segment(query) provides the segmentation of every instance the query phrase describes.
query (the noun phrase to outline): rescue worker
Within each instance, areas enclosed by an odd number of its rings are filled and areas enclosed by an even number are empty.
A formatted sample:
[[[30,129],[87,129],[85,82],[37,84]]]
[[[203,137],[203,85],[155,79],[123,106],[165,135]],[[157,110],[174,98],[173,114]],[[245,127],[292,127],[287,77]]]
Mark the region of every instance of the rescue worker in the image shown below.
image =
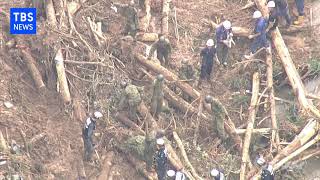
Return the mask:
[[[229,48],[231,48],[231,44],[234,43],[233,38],[232,40],[233,35],[230,21],[227,20],[217,27],[216,32],[217,51],[217,56],[219,60],[225,67],[227,66],[228,52]]]
[[[211,105],[211,109],[213,116],[212,116],[214,124],[215,132],[218,136],[220,139],[224,141],[226,138],[224,126],[225,114],[222,104],[219,103],[221,102],[216,101],[209,95],[208,94],[205,98],[205,102],[210,104]]]
[[[304,0],[295,0],[296,6],[298,12],[298,16],[296,20],[292,23],[294,23],[294,25],[299,25],[303,24],[305,12],[304,14]]]
[[[164,139],[160,138],[156,140],[158,150],[156,154],[156,169],[157,175],[159,180],[164,180],[166,179],[167,165],[167,161],[168,157],[167,150],[164,143]]]
[[[170,43],[168,39],[167,39],[162,35],[156,42],[152,44],[148,57],[149,61],[150,60],[152,55],[153,55],[156,50],[157,53],[157,58],[160,62],[161,65],[164,66],[168,67],[172,48]]]
[[[131,120],[135,120],[137,117],[137,109],[141,102],[142,102],[141,95],[143,89],[131,84],[128,85],[128,83],[124,81],[120,83],[120,85],[123,90],[121,96],[119,104],[119,110],[123,110],[126,107],[130,108],[129,109],[129,117]]]
[[[168,180],[186,180],[186,175],[180,170],[179,169],[176,173],[174,170],[168,170],[167,172]]]
[[[132,0],[128,3],[130,4],[124,4],[112,3],[112,4],[111,8],[115,10],[115,12],[118,12],[118,8],[119,10],[124,17],[125,15],[126,20],[126,24],[124,32],[125,35],[131,35],[134,39],[138,30],[139,24],[138,12],[136,8],[134,6],[135,4],[133,0]]]
[[[183,59],[181,62],[181,66],[178,72],[179,73],[179,77],[182,81],[183,80],[187,81],[188,84],[192,86],[192,83],[194,78],[195,72],[193,66],[190,64],[189,63],[187,59]],[[182,93],[183,98],[188,101],[191,101],[192,99],[192,97],[191,97],[185,93]]]
[[[257,50],[264,47],[264,48],[268,48],[268,51],[271,51],[269,44],[266,37],[267,21],[262,15],[260,11],[255,11],[253,15],[253,18],[256,19],[255,27],[254,32],[256,34],[250,35],[249,35],[248,39],[254,39],[251,45],[250,52],[250,54],[249,55],[245,55],[245,58],[248,59],[252,58],[252,57]]]
[[[292,22],[291,17],[289,11],[289,7],[287,1],[288,0],[269,0],[267,6],[269,10],[269,20],[272,15],[272,18],[276,18],[277,19],[277,23],[276,26],[278,25],[278,21],[280,17],[284,17],[286,21],[286,27],[289,28]]]
[[[257,164],[261,167],[259,168],[262,168],[261,176],[261,180],[274,180],[273,168],[272,165],[271,165],[267,163],[266,162],[261,155],[257,160]]]
[[[153,92],[151,102],[151,112],[153,116],[154,117],[158,118],[159,115],[162,111],[164,95],[163,91],[164,77],[162,74],[159,74],[156,78],[153,83]]]
[[[82,130],[82,135],[84,143],[85,151],[85,156],[84,154],[85,161],[90,161],[91,159],[92,153],[94,149],[94,145],[92,139],[93,131],[95,130],[96,126],[96,120],[102,117],[103,116],[101,112],[97,111],[95,111],[92,117],[88,117],[85,122],[84,126]]]
[[[210,76],[212,71],[213,65],[213,61],[216,54],[216,49],[214,46],[214,41],[211,39],[210,39],[206,42],[206,46],[205,48],[201,50],[200,56],[202,59],[200,73],[200,78],[197,86],[199,87],[197,88],[201,88],[202,81],[205,79],[207,79],[207,81],[210,81]]]
[[[224,174],[220,171],[217,169],[212,169],[210,173],[211,177],[213,177],[213,180],[224,180],[225,178]]]

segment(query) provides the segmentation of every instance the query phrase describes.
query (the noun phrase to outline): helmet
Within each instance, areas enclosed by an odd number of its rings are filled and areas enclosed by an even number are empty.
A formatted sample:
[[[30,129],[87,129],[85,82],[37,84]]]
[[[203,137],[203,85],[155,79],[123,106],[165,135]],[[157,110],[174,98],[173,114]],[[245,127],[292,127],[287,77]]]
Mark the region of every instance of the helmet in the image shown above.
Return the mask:
[[[123,81],[120,83],[121,88],[125,88],[127,86],[127,82]]]
[[[258,18],[262,17],[262,15],[260,11],[255,11],[253,15],[253,18],[257,19]]]
[[[161,41],[165,41],[165,37],[163,36],[164,35],[160,36],[159,40]]]
[[[209,95],[208,94],[205,98],[205,102],[209,103],[212,102],[212,97]]]
[[[260,166],[264,164],[265,162],[264,158],[261,156],[256,160],[258,161],[256,161],[259,166],[260,164]]]
[[[187,59],[183,59],[181,62],[181,64],[187,64],[188,62],[188,60]]]
[[[206,43],[207,46],[212,47],[214,45],[214,41],[211,39],[209,39]]]
[[[219,175],[219,171],[216,169],[212,169],[210,173],[211,176],[213,177],[217,177]]]
[[[164,80],[164,76],[162,74],[158,74],[160,75],[157,75],[157,80],[162,81]]]
[[[274,8],[275,6],[275,2],[273,1],[269,1],[267,5],[268,8]]]
[[[223,22],[223,27],[228,30],[231,28],[231,22],[227,20]]]
[[[157,145],[164,145],[164,139],[160,138],[156,140]]]
[[[103,117],[102,113],[98,111],[94,112],[94,117],[98,119],[102,117]]]
[[[167,176],[170,177],[174,177],[175,175],[175,171],[173,170],[168,170],[167,172]]]
[[[134,1],[135,0],[131,0],[129,3],[129,5],[133,6],[135,4]]]

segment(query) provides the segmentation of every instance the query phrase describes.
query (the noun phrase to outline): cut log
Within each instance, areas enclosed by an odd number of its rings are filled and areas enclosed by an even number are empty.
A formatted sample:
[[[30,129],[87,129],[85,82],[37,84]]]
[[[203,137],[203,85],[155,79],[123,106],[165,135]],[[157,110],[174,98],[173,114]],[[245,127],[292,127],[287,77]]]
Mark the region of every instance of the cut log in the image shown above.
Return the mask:
[[[183,158],[186,165],[186,168],[189,169],[195,179],[199,180],[203,180],[204,179],[200,177],[193,167],[188,158],[183,144],[180,138],[176,132],[173,132],[173,136],[180,150],[180,152]]]
[[[57,84],[59,88],[59,91],[64,102],[66,103],[70,103],[71,99],[71,97],[67,80],[66,73],[65,74],[64,60],[63,56],[62,51],[63,50],[59,49],[55,57],[56,70],[57,74]]]
[[[179,80],[178,76],[168,70],[164,67],[159,64],[156,64],[155,61],[149,60],[141,55],[139,54],[135,54],[135,57],[138,61],[140,63],[147,68],[159,74],[162,74],[165,78],[167,80],[172,82],[188,95],[196,99],[200,97],[200,93],[194,89],[188,84],[186,82],[180,81]]]
[[[162,21],[161,19],[162,27],[161,32],[162,34],[167,36],[169,33],[169,18],[170,4],[168,4],[172,1],[170,0],[163,0],[162,3]]]
[[[145,132],[136,124],[130,120],[123,114],[120,113],[116,115],[116,118],[120,121],[125,125],[131,128],[139,133],[139,134],[144,136],[145,134]]]
[[[112,161],[114,156],[114,152],[113,151],[109,151],[111,152],[108,152],[105,158],[104,158],[100,174],[97,178],[97,180],[105,180],[110,176],[110,172],[112,165]]]
[[[308,148],[316,143],[320,140],[320,134],[318,134],[313,138],[315,139],[313,139],[295,151],[286,157],[284,158],[273,166],[274,170],[274,171],[278,169],[284,164],[292,159]]]
[[[312,114],[318,118],[320,118],[320,111],[312,104],[310,104],[306,97],[306,91],[302,81],[296,68],[290,55],[289,51],[286,46],[284,42],[280,32],[278,28],[271,32],[271,34],[272,40],[275,47],[280,58],[284,68],[286,72],[294,93],[298,100],[300,105],[303,109],[306,114],[312,113]],[[258,9],[262,12],[263,16],[267,17],[269,13],[267,8],[266,5],[265,0],[254,0],[255,3]]]
[[[273,80],[273,71],[272,54],[270,53],[266,53],[267,74],[267,87],[269,91],[269,95],[270,113],[272,127],[271,142],[271,150],[273,146],[276,147],[276,148],[278,151],[280,147],[279,144],[280,142],[278,130],[278,125],[276,117],[276,112],[274,95]],[[271,151],[272,153],[272,150]]]
[[[259,73],[257,72],[253,74],[252,93],[251,103],[250,103],[248,119],[247,129],[244,140],[243,145],[242,158],[242,162],[240,172],[240,180],[245,180],[246,178],[246,173],[245,175],[247,164],[251,169],[252,165],[250,161],[249,151],[251,140],[252,133],[254,126],[256,115],[256,111],[258,104],[258,100],[259,84],[260,86],[259,80],[260,82]]]
[[[151,18],[151,14],[150,10],[151,10],[150,4],[151,0],[146,0],[144,1],[145,5],[145,16],[144,16],[140,19],[139,28],[141,31],[145,32],[147,31],[150,24]]]
[[[252,32],[248,29],[240,27],[234,27],[233,25],[232,29],[234,36],[248,37],[251,33]],[[215,23],[214,22],[209,20],[210,21],[206,20],[206,24],[207,23],[215,30],[219,25]]]
[[[158,40],[158,34],[156,33],[137,33],[137,37],[136,35],[137,40],[144,42],[154,42]]]
[[[261,128],[259,129],[252,129],[252,133],[269,134],[272,129],[270,128]],[[246,133],[246,129],[236,129],[236,133],[239,134],[245,134]]]

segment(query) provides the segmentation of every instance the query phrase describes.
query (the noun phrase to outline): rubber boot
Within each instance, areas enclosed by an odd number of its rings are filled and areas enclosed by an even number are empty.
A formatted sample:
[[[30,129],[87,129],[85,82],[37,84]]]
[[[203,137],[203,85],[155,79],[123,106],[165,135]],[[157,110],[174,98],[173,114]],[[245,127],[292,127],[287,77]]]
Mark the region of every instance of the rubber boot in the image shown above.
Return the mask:
[[[303,24],[304,20],[304,16],[298,16],[298,17],[294,22],[293,21],[294,25],[299,25]]]

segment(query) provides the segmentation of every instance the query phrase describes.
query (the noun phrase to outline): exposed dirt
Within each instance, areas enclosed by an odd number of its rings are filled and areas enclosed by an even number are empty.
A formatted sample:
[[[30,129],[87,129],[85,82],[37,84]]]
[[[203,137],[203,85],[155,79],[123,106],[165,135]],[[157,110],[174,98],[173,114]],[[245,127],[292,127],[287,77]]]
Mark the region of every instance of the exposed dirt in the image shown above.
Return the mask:
[[[69,60],[83,61],[94,60],[104,61],[109,66],[104,68],[92,66],[67,64],[65,69],[69,70],[68,79],[73,97],[77,94],[80,102],[84,107],[87,115],[95,110],[101,110],[105,115],[102,121],[98,122],[98,126],[94,140],[98,145],[96,149],[100,158],[104,156],[107,151],[114,150],[113,145],[114,141],[121,137],[131,136],[130,132],[113,118],[116,112],[115,106],[119,97],[119,82],[123,79],[133,79],[145,87],[146,95],[144,101],[149,102],[150,82],[143,80],[135,79],[135,67],[124,51],[120,52],[119,61],[109,59],[110,48],[120,42],[121,32],[124,26],[124,18],[110,10],[111,1],[88,0],[74,17],[75,24],[78,31],[96,52],[88,52],[87,48],[78,37],[67,32],[54,33],[47,30],[47,25],[42,21],[38,23],[38,36],[25,36],[40,69],[48,89],[40,94],[36,89],[26,66],[20,56],[18,50],[2,48],[0,54],[0,128],[9,145],[13,139],[22,147],[24,143],[20,131],[25,132],[27,142],[40,134],[44,136],[33,143],[28,154],[24,148],[21,155],[16,155],[5,165],[0,167],[0,175],[11,174],[19,174],[26,179],[77,179],[82,167],[83,145],[81,134],[82,122],[73,119],[72,105],[65,105],[56,91],[55,78],[55,73],[52,69],[53,55],[52,41],[60,41],[65,47]],[[189,59],[198,71],[200,66],[199,52],[209,37],[213,38],[214,34],[203,20],[210,19],[218,23],[226,19],[230,19],[234,26],[251,27],[253,23],[251,17],[253,9],[243,11],[239,10],[246,3],[241,1],[178,0],[173,2],[176,12],[178,25],[174,23],[174,12],[170,16],[170,34],[169,38],[173,45],[172,64],[171,70],[175,72],[183,58]],[[171,109],[172,114],[163,114],[158,122],[162,128],[168,128],[177,131],[183,141],[190,160],[201,176],[207,177],[211,168],[216,167],[222,168],[230,179],[235,179],[239,166],[240,158],[229,142],[225,147],[216,143],[218,139],[214,134],[211,122],[201,122],[197,148],[192,145],[196,123],[196,117],[186,117],[179,110]],[[225,68],[215,65],[211,82],[205,84],[201,94],[210,94],[219,99],[226,106],[232,119],[238,128],[246,122],[248,105],[250,97],[245,95],[233,96],[234,92],[250,89],[251,75],[256,65],[250,65],[247,70],[237,66],[230,66]],[[300,65],[312,58],[319,58],[319,40],[313,36],[320,32],[307,26],[305,30],[284,35],[284,39],[296,65]],[[121,153],[115,153],[111,174],[111,179],[143,179],[126,160]],[[102,21],[106,29],[105,35],[108,41],[105,47],[97,47],[91,34],[85,18],[89,16],[98,21]],[[242,60],[249,47],[250,41],[238,37],[235,47],[230,52],[230,65]],[[99,173],[102,160],[95,156],[95,162],[84,164],[86,174],[89,179],[94,179]],[[26,7],[29,1],[16,0],[11,2],[0,2],[1,10],[8,12],[8,7]],[[148,31],[160,32],[158,7],[153,7],[153,15],[158,17],[153,19],[154,28]],[[6,108],[3,104],[8,101],[13,104],[13,108]],[[259,111],[258,122],[262,120],[266,115]],[[11,40],[11,35],[2,35],[5,41]],[[279,118],[280,123],[287,120],[287,116],[282,114],[282,118]],[[307,0],[306,13],[313,5]],[[314,172],[319,168],[319,163],[313,163]],[[284,135],[287,127],[279,127]],[[316,172],[311,178],[316,178],[320,173]],[[175,34],[174,27],[178,28],[179,34]],[[281,66],[278,60],[275,65]],[[260,70],[264,73],[264,66]],[[123,0],[117,2],[128,2]],[[308,24],[308,18],[305,23]]]

